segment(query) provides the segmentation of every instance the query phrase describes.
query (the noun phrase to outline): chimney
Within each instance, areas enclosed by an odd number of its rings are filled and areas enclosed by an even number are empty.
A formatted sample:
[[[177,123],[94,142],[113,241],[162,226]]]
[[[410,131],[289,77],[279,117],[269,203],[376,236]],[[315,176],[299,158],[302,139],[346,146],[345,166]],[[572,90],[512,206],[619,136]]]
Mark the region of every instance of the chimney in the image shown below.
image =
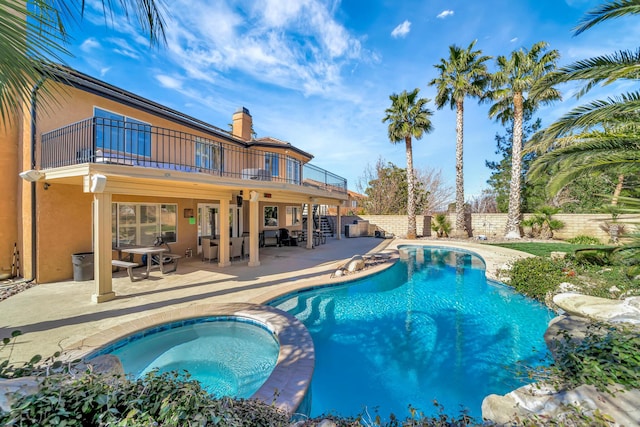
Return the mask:
[[[252,117],[249,112],[249,110],[244,107],[240,107],[233,115],[232,135],[241,139],[245,141],[250,141],[252,138]]]

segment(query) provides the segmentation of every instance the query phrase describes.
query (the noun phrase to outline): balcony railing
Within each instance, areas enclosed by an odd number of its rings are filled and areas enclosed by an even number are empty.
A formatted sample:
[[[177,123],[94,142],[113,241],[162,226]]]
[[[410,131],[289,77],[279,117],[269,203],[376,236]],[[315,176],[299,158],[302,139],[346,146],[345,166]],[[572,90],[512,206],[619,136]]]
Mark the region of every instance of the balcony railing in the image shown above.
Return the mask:
[[[200,173],[216,176],[250,180],[273,181],[312,187],[334,192],[346,193],[347,187],[346,179],[313,165],[305,164],[294,158],[268,149],[244,148],[232,143],[219,141],[189,133],[138,123],[94,117],[42,134],[40,165],[42,169],[67,166],[84,163],[103,163]]]

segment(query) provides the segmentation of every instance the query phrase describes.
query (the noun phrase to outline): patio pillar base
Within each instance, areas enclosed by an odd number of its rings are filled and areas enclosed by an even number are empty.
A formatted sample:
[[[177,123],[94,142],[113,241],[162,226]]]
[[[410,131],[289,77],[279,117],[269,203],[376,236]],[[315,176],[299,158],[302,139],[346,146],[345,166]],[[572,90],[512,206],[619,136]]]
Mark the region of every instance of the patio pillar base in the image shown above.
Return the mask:
[[[93,294],[91,297],[93,303],[101,303],[109,301],[115,299],[116,295],[115,292],[108,292],[110,293],[100,294]]]
[[[229,261],[225,262],[220,262],[219,261],[218,266],[222,268],[227,267],[229,267],[231,264],[231,262]]]
[[[261,265],[262,264],[258,261],[249,261],[248,266],[251,267],[257,267]]]

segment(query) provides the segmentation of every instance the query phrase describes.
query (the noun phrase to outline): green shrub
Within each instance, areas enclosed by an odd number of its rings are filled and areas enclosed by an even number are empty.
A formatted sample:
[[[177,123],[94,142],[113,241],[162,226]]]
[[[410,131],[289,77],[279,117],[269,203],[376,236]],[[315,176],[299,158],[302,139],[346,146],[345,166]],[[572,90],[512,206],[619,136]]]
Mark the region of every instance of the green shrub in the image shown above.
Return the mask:
[[[571,270],[566,268],[567,264],[562,260],[555,260],[545,257],[531,257],[517,260],[511,264],[511,268],[507,273],[509,280],[509,284],[515,288],[518,292],[544,302],[546,295],[550,292],[555,291],[559,284],[566,281],[576,273]]]
[[[600,245],[601,243],[599,239],[595,237],[583,235],[580,235],[573,238],[567,239],[567,243],[581,245]]]
[[[598,323],[594,323],[588,326],[585,337],[582,341],[576,341],[565,331],[561,336],[557,344],[555,360],[547,372],[552,380],[562,387],[573,388],[583,384],[593,385],[599,390],[614,394],[617,385],[627,389],[640,389],[640,334],[637,330]]]
[[[93,373],[87,373],[75,379],[65,376],[45,377],[41,390],[35,394],[20,397],[9,412],[0,413],[0,425],[11,425],[48,426],[53,425],[78,426],[102,426],[107,425],[130,426],[206,426],[211,425],[234,426],[288,426],[288,416],[276,408],[259,401],[227,398],[216,399],[206,392],[197,381],[189,380],[189,376],[174,372],[160,374],[153,371],[142,379],[131,381]]]

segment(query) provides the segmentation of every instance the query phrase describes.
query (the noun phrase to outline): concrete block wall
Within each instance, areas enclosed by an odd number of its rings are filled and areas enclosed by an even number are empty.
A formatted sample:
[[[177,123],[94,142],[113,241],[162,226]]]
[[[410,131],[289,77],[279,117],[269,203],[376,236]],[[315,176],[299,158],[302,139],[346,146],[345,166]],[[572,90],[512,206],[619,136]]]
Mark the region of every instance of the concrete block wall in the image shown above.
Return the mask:
[[[600,239],[602,243],[608,243],[609,235],[599,227],[612,219],[609,214],[557,214],[552,217],[561,221],[565,224],[563,228],[554,232],[554,238],[564,240],[582,235],[591,236]],[[407,236],[408,219],[406,215],[361,215],[357,216],[342,217],[342,224],[350,224],[358,220],[366,220],[380,229],[399,237]],[[473,236],[485,235],[490,238],[503,238],[508,214],[499,213],[487,214],[473,213],[471,217],[472,231]],[[631,231],[636,227],[631,223],[640,223],[640,215],[628,215],[619,215],[618,222],[629,223],[625,231]],[[418,236],[430,235],[430,230],[424,230],[424,216],[416,215],[417,232]],[[446,215],[453,226],[455,223],[455,213]],[[525,214],[523,218],[529,218],[533,214]]]

